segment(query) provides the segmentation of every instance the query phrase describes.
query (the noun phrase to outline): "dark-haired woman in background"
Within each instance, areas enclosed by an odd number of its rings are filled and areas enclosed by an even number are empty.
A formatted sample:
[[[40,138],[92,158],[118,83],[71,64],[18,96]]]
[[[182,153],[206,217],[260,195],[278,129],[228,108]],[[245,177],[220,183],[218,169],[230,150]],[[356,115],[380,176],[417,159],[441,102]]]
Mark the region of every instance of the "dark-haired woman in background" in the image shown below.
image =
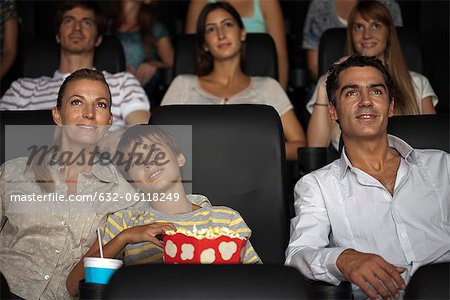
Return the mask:
[[[134,74],[144,88],[148,95],[152,95],[157,88],[161,80],[161,74],[160,69],[173,67],[174,51],[167,28],[157,20],[156,9],[157,2],[153,0],[122,0],[120,1],[111,1],[110,6],[109,19],[111,32],[118,37],[122,44],[125,52],[127,68],[130,73]]]
[[[303,129],[294,112],[292,104],[278,82],[268,77],[250,77],[243,72],[243,45],[246,39],[246,32],[239,14],[231,5],[225,2],[209,3],[204,7],[199,16],[197,25],[196,46],[198,61],[198,76],[190,75],[181,75],[175,78],[162,101],[161,105],[184,104],[266,104],[274,107],[280,115],[286,142],[286,157],[292,160],[297,158],[297,147],[305,147],[306,139]]]

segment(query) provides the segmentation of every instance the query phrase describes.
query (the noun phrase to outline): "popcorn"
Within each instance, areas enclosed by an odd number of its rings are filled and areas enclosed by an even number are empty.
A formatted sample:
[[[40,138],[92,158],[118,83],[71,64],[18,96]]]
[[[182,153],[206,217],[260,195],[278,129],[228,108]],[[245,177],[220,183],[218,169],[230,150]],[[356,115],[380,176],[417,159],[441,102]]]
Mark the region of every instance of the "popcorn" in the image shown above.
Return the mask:
[[[213,264],[232,264],[241,263],[244,252],[247,239],[241,236],[236,232],[226,227],[214,227],[204,228],[199,230],[194,226],[193,231],[183,228],[179,228],[175,231],[166,231],[163,237],[164,247],[164,261],[167,263],[190,263]]]

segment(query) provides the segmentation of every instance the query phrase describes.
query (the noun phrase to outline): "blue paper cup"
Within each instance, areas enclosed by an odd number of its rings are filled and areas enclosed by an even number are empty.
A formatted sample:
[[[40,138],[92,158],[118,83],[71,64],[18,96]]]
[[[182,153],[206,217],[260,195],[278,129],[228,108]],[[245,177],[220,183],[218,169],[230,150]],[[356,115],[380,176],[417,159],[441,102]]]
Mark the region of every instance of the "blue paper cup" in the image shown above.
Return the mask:
[[[85,278],[85,283],[107,284],[112,275],[121,267],[123,263],[122,260],[105,258],[91,257],[84,258]]]

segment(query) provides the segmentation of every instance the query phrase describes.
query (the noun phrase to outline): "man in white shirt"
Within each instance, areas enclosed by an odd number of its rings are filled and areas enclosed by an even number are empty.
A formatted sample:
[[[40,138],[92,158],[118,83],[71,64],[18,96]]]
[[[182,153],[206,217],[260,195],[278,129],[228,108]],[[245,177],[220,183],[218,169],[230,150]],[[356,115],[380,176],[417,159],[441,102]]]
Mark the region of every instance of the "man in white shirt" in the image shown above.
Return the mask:
[[[296,217],[292,219],[290,240],[286,253],[286,265],[295,266],[308,278],[325,281],[337,285],[342,281],[350,281],[355,289],[354,297],[387,298],[400,296],[410,277],[419,267],[426,264],[450,261],[450,155],[442,151],[413,149],[403,141],[387,134],[388,117],[392,116],[394,110],[393,83],[389,74],[380,61],[374,57],[354,56],[333,67],[327,80],[327,89],[330,113],[334,120],[339,120],[344,146],[341,158],[321,169],[304,176],[295,187],[295,203]]]
[[[51,109],[55,106],[59,88],[66,77],[70,74],[79,69],[94,67],[94,56],[95,48],[101,44],[103,35],[106,28],[106,21],[100,6],[94,1],[63,1],[58,10],[56,16],[56,39],[60,46],[60,64],[53,77],[44,76],[37,78],[22,78],[15,81],[0,100],[0,110],[34,110]],[[113,125],[148,123],[150,115],[150,105],[146,94],[139,82],[132,74],[125,72],[111,74],[105,71],[103,73],[111,91],[112,99],[111,111],[113,115]]]

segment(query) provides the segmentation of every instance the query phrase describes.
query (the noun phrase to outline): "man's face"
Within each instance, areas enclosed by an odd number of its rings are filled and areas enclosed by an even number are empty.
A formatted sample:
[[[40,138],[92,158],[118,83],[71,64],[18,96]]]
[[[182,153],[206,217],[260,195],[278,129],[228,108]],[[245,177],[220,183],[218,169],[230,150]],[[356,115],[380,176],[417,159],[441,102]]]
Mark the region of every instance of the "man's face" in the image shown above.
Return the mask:
[[[94,51],[94,48],[101,44],[101,37],[98,37],[97,27],[93,10],[76,7],[65,12],[60,26],[58,35],[56,36],[57,42],[61,44],[61,49],[69,53],[78,54]]]
[[[394,105],[394,101],[389,102],[388,93],[387,88],[382,73],[373,67],[351,67],[339,73],[338,86],[335,92],[336,102],[336,107],[330,105],[330,114],[334,120],[339,120],[342,132],[343,138],[358,139],[368,139],[386,134],[388,117],[393,115]]]

